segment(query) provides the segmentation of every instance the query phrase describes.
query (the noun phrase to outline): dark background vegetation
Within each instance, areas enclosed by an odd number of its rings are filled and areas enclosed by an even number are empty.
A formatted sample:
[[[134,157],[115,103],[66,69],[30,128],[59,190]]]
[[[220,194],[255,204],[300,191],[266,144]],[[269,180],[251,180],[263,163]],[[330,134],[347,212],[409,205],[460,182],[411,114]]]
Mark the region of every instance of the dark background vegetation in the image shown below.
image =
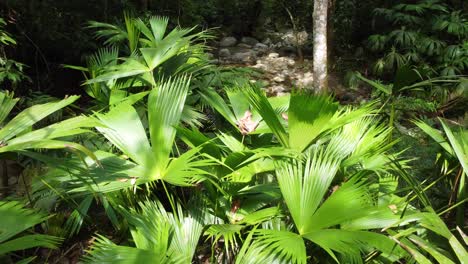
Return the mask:
[[[48,92],[60,96],[81,91],[75,88],[80,84],[82,77],[78,72],[61,68],[62,63],[78,65],[82,63],[84,57],[96,49],[99,44],[92,36],[91,31],[86,28],[86,23],[91,20],[106,22],[115,22],[121,19],[124,9],[135,13],[148,16],[156,14],[170,16],[170,22],[189,27],[197,24],[199,29],[219,28],[219,35],[253,36],[260,38],[266,30],[274,30],[278,31],[292,28],[291,19],[286,10],[290,11],[299,28],[311,32],[313,1],[307,0],[290,1],[286,0],[173,0],[70,0],[66,1],[50,0],[2,0],[0,4],[0,14],[8,20],[7,30],[14,34],[19,44],[14,49],[10,48],[11,57],[30,66],[25,73],[32,78],[34,85],[24,83],[20,93],[28,90]],[[360,57],[362,48],[369,35],[386,29],[389,25],[384,22],[372,19],[372,10],[378,7],[389,7],[399,1],[371,0],[332,0],[330,4],[329,26],[329,38],[332,61],[337,56]],[[452,7],[467,11],[468,3],[462,0],[446,1]]]
[[[278,31],[292,28],[290,17],[286,10],[290,11],[299,27],[311,32],[313,1],[261,0],[238,1],[230,0],[178,0],[174,1],[138,0],[91,0],[87,1],[77,0],[62,1],[52,0],[33,1],[29,0],[6,0],[0,2],[1,15],[8,20],[7,30],[15,36],[19,45],[8,50],[11,57],[30,66],[25,72],[32,78],[34,85],[23,83],[24,87],[16,92],[22,93],[29,90],[47,92],[57,96],[62,96],[66,94],[77,93],[81,89],[76,89],[82,79],[80,73],[62,68],[61,63],[78,65],[83,63],[83,58],[97,48],[99,44],[92,36],[92,31],[86,28],[86,23],[91,20],[107,22],[115,22],[121,19],[124,9],[142,15],[165,15],[171,18],[170,22],[189,27],[197,24],[199,29],[218,28],[219,35],[250,36],[261,37],[266,30]],[[344,1],[333,1],[330,15],[331,29],[330,35],[331,51],[338,54],[352,51],[361,45],[373,29],[371,12],[375,7],[383,5],[385,1],[365,0],[367,1],[348,0]]]

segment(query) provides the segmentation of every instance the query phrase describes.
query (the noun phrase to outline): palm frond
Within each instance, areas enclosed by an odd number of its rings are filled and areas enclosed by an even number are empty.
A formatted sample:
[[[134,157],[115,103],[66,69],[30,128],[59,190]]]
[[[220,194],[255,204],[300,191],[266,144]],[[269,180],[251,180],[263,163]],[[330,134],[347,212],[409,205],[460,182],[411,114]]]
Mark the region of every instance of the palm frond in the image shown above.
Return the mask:
[[[62,240],[57,237],[45,235],[28,235],[19,237],[15,239],[9,240],[18,234],[46,220],[47,216],[37,211],[25,208],[22,204],[12,201],[0,201],[0,214],[2,217],[2,221],[0,221],[0,255],[10,252],[20,250],[36,247],[56,248],[57,244]]]
[[[207,239],[213,238],[214,239],[213,243],[216,243],[222,238],[224,242],[225,249],[227,252],[230,250],[234,251],[238,245],[238,241],[241,234],[241,230],[245,227],[243,225],[223,224],[213,224],[215,225],[210,225],[208,229],[203,233],[208,236]]]
[[[144,128],[139,116],[135,109],[131,106],[127,104],[120,104],[109,111],[108,113],[104,114],[96,113],[97,118],[100,120],[103,126],[98,126],[97,129],[114,145],[121,151],[135,162],[142,165],[152,166],[155,162],[152,154],[152,150]]]
[[[252,237],[247,239],[242,248],[241,253],[237,256],[236,263],[247,263],[251,264],[258,263],[273,263],[277,264],[288,263],[307,263],[307,257],[304,241],[300,235],[287,231],[260,229],[258,229],[251,231]],[[254,238],[256,240],[249,240]]]
[[[399,254],[395,249],[395,242],[390,239],[386,236],[377,233],[365,231],[357,231],[333,229],[324,229],[316,231],[303,235],[305,238],[315,243],[325,250],[333,258],[339,263],[339,262],[336,256],[333,252],[337,252],[347,257],[348,263],[363,263],[361,255],[369,246],[391,255],[393,252]]]
[[[300,235],[309,231],[314,225],[310,221],[328,190],[338,170],[340,161],[333,157],[332,153],[322,150],[316,150],[306,155],[306,160],[304,164],[300,161],[291,160],[291,161],[280,163],[276,172],[280,188],[286,203]]]
[[[162,204],[157,201],[148,201],[144,203],[140,203],[140,210],[122,210],[124,214],[131,226],[131,233],[136,247],[117,246],[109,240],[101,236],[95,242],[85,259],[89,262],[94,262],[106,263],[110,261],[114,253],[114,260],[118,263],[139,263],[139,261],[148,261],[152,263],[191,263],[203,229],[203,224],[197,216],[184,214],[180,206],[175,208],[176,212],[167,212]]]
[[[148,250],[125,246],[120,246],[115,244],[108,239],[102,236],[98,236],[92,246],[88,253],[82,260],[86,263],[118,263],[122,264],[139,263],[153,263],[160,264],[167,263],[165,256],[161,256],[152,251]]]
[[[158,166],[157,170],[160,170],[166,167],[169,159],[176,133],[176,128],[179,124],[184,107],[185,102],[189,88],[190,78],[186,77],[186,76],[168,80],[162,83],[161,83],[159,87],[152,90],[148,98],[148,117],[151,142],[153,154]]]
[[[0,92],[0,124],[3,124],[8,115],[19,100],[19,98],[14,98],[14,94],[13,93],[5,92]]]
[[[60,101],[42,104],[35,105],[24,110],[17,115],[4,126],[0,130],[0,138],[4,143],[16,136],[47,116],[72,103],[77,100],[80,96],[71,96],[67,98]]]
[[[253,108],[260,114],[263,119],[282,146],[286,147],[289,146],[288,136],[284,127],[280,121],[278,115],[275,111],[262,91],[258,87],[252,86],[247,87],[243,88],[243,92],[244,92]]]

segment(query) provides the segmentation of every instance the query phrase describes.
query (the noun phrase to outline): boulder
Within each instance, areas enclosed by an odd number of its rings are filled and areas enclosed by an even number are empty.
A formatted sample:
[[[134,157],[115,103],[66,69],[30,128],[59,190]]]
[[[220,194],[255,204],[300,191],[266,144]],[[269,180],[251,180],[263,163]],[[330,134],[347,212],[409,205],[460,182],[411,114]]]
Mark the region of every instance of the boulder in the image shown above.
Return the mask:
[[[300,87],[302,88],[313,87],[313,76],[312,72],[307,72],[302,75],[303,76],[299,75],[297,78],[296,84]]]
[[[307,40],[308,40],[309,34],[305,31],[294,32],[293,30],[288,30],[282,37],[286,44],[294,46],[301,46],[305,44]]]
[[[274,77],[273,80],[275,82],[280,83],[285,81],[285,76],[283,75],[278,75]]]
[[[268,45],[262,43],[258,43],[254,45],[254,49],[263,51],[268,49],[269,48]]]
[[[273,44],[271,39],[270,38],[266,38],[263,42],[263,44],[269,46]]]
[[[242,37],[241,42],[247,44],[251,46],[253,46],[258,43],[260,42],[256,39],[252,37]]]
[[[269,55],[268,53],[268,58],[275,59],[273,58],[278,58],[279,56],[279,54],[277,53],[270,53]]]
[[[231,47],[236,45],[237,43],[237,39],[235,37],[229,36],[231,37],[226,37],[222,38],[219,44],[220,47]]]
[[[249,51],[245,52],[238,52],[234,54],[233,55],[231,59],[234,61],[232,62],[241,63],[250,63],[254,61],[255,61],[256,58],[254,53],[252,51]]]
[[[289,91],[284,86],[280,85],[276,85],[269,87],[268,92],[270,95],[274,95],[279,96],[284,95]]]
[[[240,43],[236,46],[238,47],[247,49],[251,49],[253,47],[251,45],[244,43]]]
[[[224,58],[232,56],[231,55],[231,53],[229,49],[225,48],[221,49],[220,49],[218,54],[220,58],[221,57],[225,57]]]

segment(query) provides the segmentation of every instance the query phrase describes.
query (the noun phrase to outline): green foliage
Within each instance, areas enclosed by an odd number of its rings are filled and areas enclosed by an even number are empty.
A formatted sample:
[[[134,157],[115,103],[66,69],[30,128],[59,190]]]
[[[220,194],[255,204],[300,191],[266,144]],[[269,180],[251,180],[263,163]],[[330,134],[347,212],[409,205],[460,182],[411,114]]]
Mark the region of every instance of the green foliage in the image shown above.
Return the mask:
[[[442,208],[431,207],[434,199],[426,193],[440,179],[419,181],[411,171],[410,162],[415,158],[394,150],[393,128],[399,127],[398,113],[411,111],[434,112],[442,106],[428,101],[447,85],[463,86],[463,79],[447,78],[426,79],[427,73],[404,66],[410,61],[414,64],[425,62],[427,54],[455,59],[462,50],[450,41],[464,37],[463,14],[445,13],[446,7],[433,1],[425,1],[418,4],[399,4],[390,9],[377,9],[376,13],[389,19],[400,27],[386,35],[372,37],[374,50],[390,48],[377,69],[384,71],[390,64],[397,71],[392,84],[384,84],[358,75],[354,77],[373,87],[373,95],[381,100],[358,106],[342,106],[330,96],[297,91],[285,96],[268,98],[262,90],[241,76],[242,70],[221,69],[210,64],[204,53],[210,34],[179,27],[172,28],[167,17],[137,18],[126,13],[122,23],[91,22],[89,26],[105,46],[87,59],[86,67],[66,66],[85,73],[85,90],[93,99],[93,111],[45,126],[38,122],[77,101],[77,95],[57,101],[38,96],[26,109],[9,118],[18,100],[9,93],[0,93],[0,153],[18,153],[46,164],[40,176],[34,177],[28,197],[33,205],[49,210],[51,231],[71,239],[89,237],[90,232],[99,232],[83,259],[87,263],[191,263],[195,261],[217,263],[392,263],[408,262],[429,263],[463,263],[467,257],[462,242],[452,232],[450,219],[445,222],[439,216],[457,207],[459,226],[463,224],[463,204],[466,200],[466,132],[452,130],[442,121],[445,136],[420,122],[416,124],[440,143],[450,164],[440,178],[460,172],[458,179],[451,180],[449,186],[457,187],[457,202]],[[11,240],[14,235],[46,220],[43,214],[24,209],[15,202],[0,202],[0,215],[7,215],[6,221],[0,223],[0,252],[26,248],[24,242],[31,246],[53,247],[58,240],[44,235]],[[450,35],[452,39],[425,39],[423,57],[417,48],[424,28],[422,21],[429,11],[439,13],[443,21],[434,22],[434,29]],[[303,1],[293,3],[266,1],[271,8],[302,12]],[[233,11],[261,2],[228,2],[223,7],[234,6]],[[29,149],[77,149],[76,154],[49,150],[44,153]],[[201,118],[201,109],[214,118],[210,128]],[[378,115],[387,111],[390,117],[388,123]],[[450,91],[445,98],[462,95],[457,91]],[[206,13],[216,12],[212,6]],[[19,227],[7,229],[2,225]]]
[[[32,126],[49,115],[69,105],[78,99],[78,96],[72,96],[60,101],[34,105],[24,110],[7,122],[6,118],[18,100],[13,98],[13,94],[0,92],[0,122],[2,126],[0,130],[0,153],[15,152],[20,152],[29,149],[57,149],[61,148],[65,149],[76,150],[92,157],[94,156],[89,150],[78,144],[71,142],[62,140],[62,138],[68,137],[88,132],[87,128],[94,126],[94,122],[88,118],[81,116],[76,117],[38,129],[32,131]]]
[[[447,77],[427,78],[424,71],[419,71],[408,66],[403,66],[397,70],[393,82],[389,84],[384,84],[379,81],[370,80],[359,73],[355,73],[354,77],[366,83],[373,89],[372,96],[375,98],[379,98],[384,105],[385,109],[389,116],[390,125],[404,121],[404,115],[411,117],[418,117],[425,116],[437,113],[439,109],[443,109],[447,106],[450,107],[450,103],[458,100],[463,101],[466,99],[466,94],[453,91],[455,87],[460,86],[465,82],[464,78],[458,77],[453,78]]]
[[[40,234],[22,235],[24,236],[14,237],[23,232],[43,222],[47,219],[46,215],[30,209],[24,208],[24,205],[13,201],[8,202],[4,201],[0,201],[0,213],[2,216],[2,221],[0,221],[0,257],[6,254],[16,251],[37,247],[56,248],[61,241],[61,239],[57,237]]]
[[[139,18],[135,18],[126,13],[124,17],[124,25],[117,25],[99,22],[89,22],[89,28],[96,30],[95,35],[98,39],[102,39],[107,47],[87,58],[87,67],[81,67],[66,65],[66,67],[84,72],[87,80],[84,85],[86,93],[99,101],[99,108],[125,103],[133,104],[147,95],[146,89],[155,87],[158,82],[164,78],[177,74],[187,73],[196,75],[203,67],[208,67],[207,60],[204,56],[205,47],[203,42],[212,37],[205,31],[193,33],[195,28],[190,29],[177,27],[169,31],[168,26],[169,19],[165,17],[150,17],[146,22]],[[186,115],[194,112],[187,110]],[[139,89],[139,93],[133,93]]]
[[[412,65],[429,69],[434,72],[433,76],[452,76],[463,74],[468,68],[468,52],[466,39],[468,38],[468,19],[462,10],[455,10],[442,1],[422,0],[415,3],[402,3],[396,4],[389,8],[378,8],[374,10],[375,22],[385,24],[378,33],[368,38],[369,48],[382,58],[374,65],[374,71],[379,74],[386,72],[394,72],[404,65]],[[383,28],[391,28],[389,30]]]
[[[15,39],[7,32],[5,30],[6,23],[4,19],[0,17],[0,84],[4,84],[7,80],[12,86],[14,89],[18,83],[23,80],[29,80],[27,76],[23,74],[23,71],[26,66],[23,64],[11,59],[7,58],[5,48],[8,46],[13,46],[17,44]]]
[[[457,172],[456,179],[452,179],[454,189],[456,189],[457,211],[457,225],[463,226],[465,217],[464,214],[464,204],[466,200],[466,177],[468,177],[468,131],[460,127],[459,126],[454,133],[445,122],[439,119],[444,130],[445,137],[441,132],[433,128],[421,121],[415,121],[414,123],[422,130],[434,140],[449,154],[450,158],[449,157],[450,162],[445,161],[443,170],[447,172],[449,170],[453,170]],[[453,166],[452,163],[456,163],[455,168],[448,168]]]
[[[167,212],[163,205],[157,201],[149,201],[140,204],[140,210],[122,211],[130,224],[132,237],[136,247],[118,246],[102,236],[97,238],[97,242],[94,244],[86,258],[86,262],[91,263],[105,263],[109,262],[124,263],[137,263],[142,262],[161,263],[191,263],[203,228],[201,216],[193,215],[187,215],[183,212],[181,207],[174,208],[174,212]]]

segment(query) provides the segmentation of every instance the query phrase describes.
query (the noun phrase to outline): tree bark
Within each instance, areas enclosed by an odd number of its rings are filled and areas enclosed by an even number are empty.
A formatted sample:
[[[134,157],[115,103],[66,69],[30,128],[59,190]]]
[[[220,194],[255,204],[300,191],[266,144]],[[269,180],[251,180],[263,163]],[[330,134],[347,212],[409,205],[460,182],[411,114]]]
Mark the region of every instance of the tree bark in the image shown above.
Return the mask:
[[[327,72],[327,20],[328,4],[328,0],[314,0],[313,21],[313,32],[314,36],[313,47],[313,80],[314,88],[319,92],[324,93],[328,91]]]

